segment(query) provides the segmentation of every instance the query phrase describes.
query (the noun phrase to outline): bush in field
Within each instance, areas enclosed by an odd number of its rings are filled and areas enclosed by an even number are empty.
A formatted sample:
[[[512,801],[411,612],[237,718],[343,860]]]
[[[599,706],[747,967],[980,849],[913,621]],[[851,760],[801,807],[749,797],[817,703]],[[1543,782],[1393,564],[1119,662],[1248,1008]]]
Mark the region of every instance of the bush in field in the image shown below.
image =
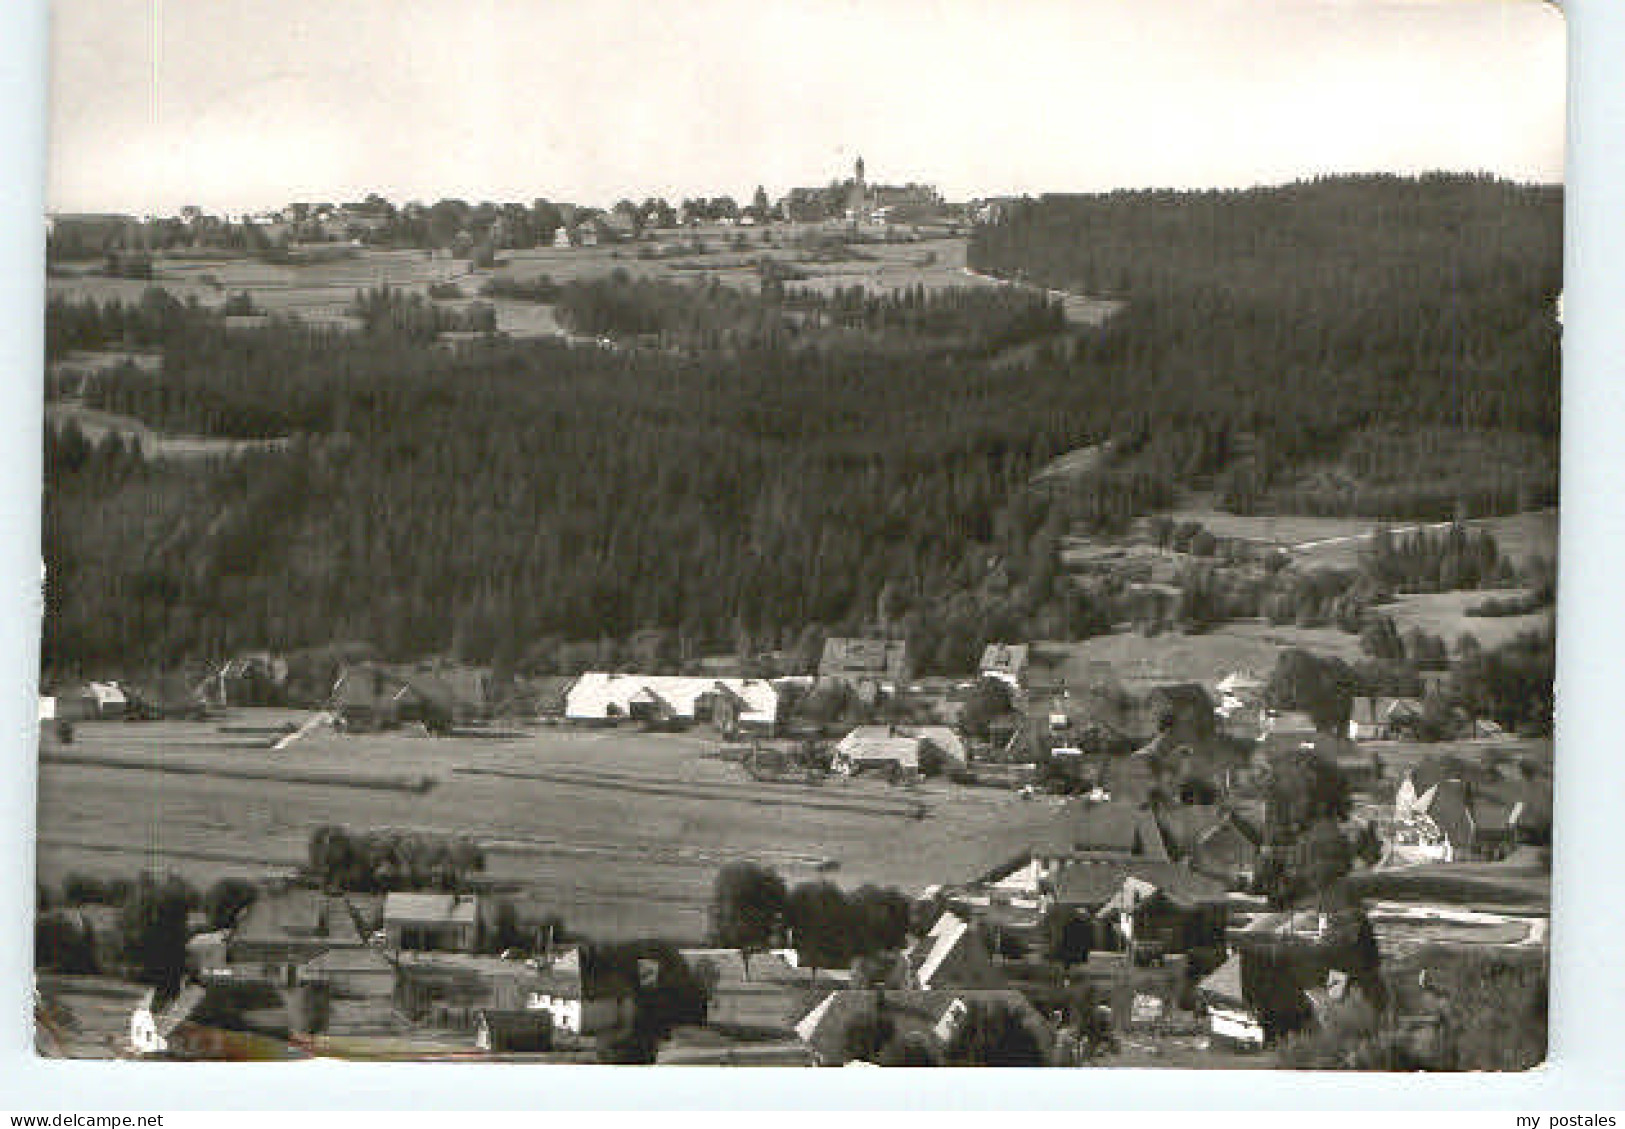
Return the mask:
[[[68,915],[47,913],[36,917],[34,940],[34,965],[36,969],[54,971],[69,974],[91,975],[100,971],[94,935],[88,923],[75,922]]]
[[[227,929],[234,923],[238,915],[257,898],[258,889],[254,883],[245,879],[228,877],[221,879],[211,886],[204,897],[203,906],[209,921],[209,928],[213,930]]]
[[[1317,656],[1301,649],[1290,649],[1281,654],[1265,688],[1265,701],[1271,708],[1302,711],[1308,714],[1319,731],[1331,734],[1340,734],[1346,731],[1358,682],[1357,676],[1347,664],[1336,658]]]

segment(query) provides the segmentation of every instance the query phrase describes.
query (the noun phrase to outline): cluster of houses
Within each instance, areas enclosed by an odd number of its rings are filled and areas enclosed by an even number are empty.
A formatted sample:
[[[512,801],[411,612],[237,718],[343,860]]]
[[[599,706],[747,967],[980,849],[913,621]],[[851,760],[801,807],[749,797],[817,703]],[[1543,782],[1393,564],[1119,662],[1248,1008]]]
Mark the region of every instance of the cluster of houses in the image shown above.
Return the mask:
[[[137,1054],[208,1058],[230,1051],[220,1046],[222,1030],[320,1050],[324,1040],[419,1041],[425,1030],[440,1032],[450,1048],[489,1051],[546,1050],[629,1022],[632,989],[619,979],[594,976],[578,945],[554,945],[538,931],[535,954],[489,955],[483,951],[493,928],[489,899],[470,894],[401,892],[378,896],[335,894],[296,885],[266,886],[228,929],[195,935],[188,944],[188,978],[181,990],[163,999],[149,998],[131,1015],[130,1041]]]

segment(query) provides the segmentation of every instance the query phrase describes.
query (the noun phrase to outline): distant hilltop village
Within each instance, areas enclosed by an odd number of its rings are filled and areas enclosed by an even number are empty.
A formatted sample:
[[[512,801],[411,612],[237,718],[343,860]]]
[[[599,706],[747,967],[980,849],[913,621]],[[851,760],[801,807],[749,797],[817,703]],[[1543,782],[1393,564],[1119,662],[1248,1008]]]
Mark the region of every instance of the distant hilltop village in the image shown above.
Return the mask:
[[[529,203],[470,203],[456,199],[395,204],[376,193],[352,202],[293,202],[279,209],[214,215],[191,205],[170,216],[105,213],[59,213],[46,218],[48,247],[53,257],[86,257],[119,251],[157,251],[210,246],[248,252],[273,250],[299,244],[332,243],[395,247],[453,247],[459,241],[502,249],[637,239],[648,231],[706,224],[753,226],[774,223],[848,223],[856,226],[931,225],[983,222],[996,218],[1001,199],[948,203],[935,185],[912,182],[899,185],[870,183],[860,155],[850,177],[819,186],[794,187],[774,202],[760,186],[743,205],[730,196],[686,198],[674,204],[662,198],[624,199],[605,209],[538,198]]]

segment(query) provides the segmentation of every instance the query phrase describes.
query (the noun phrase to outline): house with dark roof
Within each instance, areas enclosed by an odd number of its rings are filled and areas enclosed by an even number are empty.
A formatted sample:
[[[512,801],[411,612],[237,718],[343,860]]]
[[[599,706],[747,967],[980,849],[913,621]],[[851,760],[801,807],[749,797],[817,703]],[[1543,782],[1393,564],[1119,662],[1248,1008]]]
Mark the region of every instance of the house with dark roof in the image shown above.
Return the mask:
[[[1194,870],[1238,887],[1248,887],[1256,875],[1263,834],[1257,827],[1233,811],[1221,812],[1216,821],[1200,832],[1190,846],[1187,861]]]
[[[833,637],[826,639],[818,668],[819,683],[842,683],[851,686],[862,694],[884,695],[895,692],[896,688],[908,684],[911,670],[906,642],[900,639]]]
[[[1176,863],[1129,858],[1100,857],[1074,860],[1061,868],[1050,878],[1046,901],[1048,906],[1062,906],[1097,912],[1108,905],[1123,892],[1126,883],[1133,880],[1139,892],[1160,891],[1166,895],[1190,903],[1223,901],[1226,893],[1225,884]]]
[[[298,887],[264,890],[240,915],[224,941],[224,965],[199,969],[205,980],[261,980],[286,987],[296,985],[300,968],[328,951],[361,948],[364,942],[352,910],[344,897]]]
[[[1422,704],[1415,699],[1386,697],[1362,697],[1353,699],[1347,735],[1350,739],[1358,741],[1391,739],[1399,733],[1407,723],[1413,723],[1422,716]]]
[[[830,992],[795,1024],[796,1033],[822,1066],[840,1066],[852,1061],[846,1036],[854,1024],[884,1018],[899,1038],[920,1037],[939,1051],[949,1044],[976,1004],[1013,1010],[1046,1054],[1053,1045],[1053,1033],[1043,1018],[1021,992],[1007,989],[946,989],[937,991],[841,989]]]
[[[330,999],[389,1000],[394,994],[397,974],[396,965],[384,953],[369,946],[330,949],[302,965],[296,972],[296,983],[301,986],[311,986],[323,991]]]
[[[970,918],[946,910],[937,920],[927,934],[912,945],[904,955],[909,974],[910,987],[922,990],[945,988],[992,988],[1005,986],[1005,978],[994,965],[991,956]]]
[[[1171,857],[1210,877],[1239,885],[1247,884],[1256,868],[1262,833],[1252,824],[1229,806],[1160,804],[1154,807],[1155,818],[1162,830]]]
[[[385,897],[381,924],[391,950],[470,952],[476,947],[481,923],[479,899],[475,896],[460,894],[391,892]]]

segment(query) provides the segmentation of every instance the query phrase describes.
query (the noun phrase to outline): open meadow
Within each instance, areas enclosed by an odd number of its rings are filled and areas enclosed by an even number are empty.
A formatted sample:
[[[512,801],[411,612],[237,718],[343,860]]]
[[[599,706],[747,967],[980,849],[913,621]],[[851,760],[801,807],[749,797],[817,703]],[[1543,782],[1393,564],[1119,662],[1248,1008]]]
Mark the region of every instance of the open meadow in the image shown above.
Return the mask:
[[[915,891],[931,883],[969,879],[1013,855],[1061,809],[1052,801],[1024,801],[1012,792],[927,783],[913,790],[870,781],[833,779],[821,787],[753,782],[738,765],[714,758],[710,736],[551,728],[512,738],[429,738],[406,731],[356,736],[321,735],[275,752],[263,736],[222,732],[219,722],[91,723],[79,725],[72,745],[46,747],[40,762],[38,851],[40,880],[58,884],[69,872],[129,876],[145,869],[172,870],[200,886],[223,876],[290,873],[303,861],[310,832],[322,823],[472,833],[487,847],[487,878],[515,887],[518,900],[563,912],[567,925],[604,938],[656,934],[698,942],[705,932],[705,909],[716,870],[729,860],[752,859],[774,866],[792,882],[822,874],[847,887],[873,881]],[[257,712],[244,710],[230,724],[236,729]]]
[[[1302,567],[1354,567],[1378,529],[1385,525],[1396,535],[1423,529],[1434,531],[1447,528],[1449,523],[1384,522],[1369,518],[1322,517],[1292,514],[1238,515],[1207,506],[1190,506],[1171,511],[1166,515],[1176,522],[1196,521],[1216,537],[1240,539],[1282,548]],[[1488,529],[1503,554],[1519,563],[1538,555],[1551,559],[1556,557],[1559,517],[1556,509],[1544,509],[1491,518],[1470,519],[1462,523],[1470,529]]]
[[[548,247],[500,252],[495,267],[486,268],[419,250],[358,249],[353,255],[309,263],[268,263],[252,257],[159,257],[151,280],[115,278],[87,270],[54,273],[47,281],[48,296],[135,303],[149,287],[162,288],[181,300],[216,307],[242,292],[265,314],[290,314],[316,323],[354,327],[359,323],[347,312],[357,290],[382,286],[425,295],[431,286],[457,285],[463,297],[437,299],[448,306],[467,306],[491,277],[526,282],[545,276],[557,283],[604,278],[618,269],[637,279],[714,282],[754,292],[760,285],[759,261],[765,258],[789,265],[807,276],[788,285],[822,293],[858,285],[878,294],[922,285],[928,290],[1009,285],[966,269],[967,238],[931,228],[912,241],[862,243],[845,252],[807,249],[794,241],[809,234],[837,238],[846,228],[787,225],[753,228],[708,225],[693,229],[655,231],[643,242],[560,248]],[[516,338],[566,335],[548,304],[490,297],[499,331]],[[1070,321],[1096,325],[1116,305],[1062,294]]]

